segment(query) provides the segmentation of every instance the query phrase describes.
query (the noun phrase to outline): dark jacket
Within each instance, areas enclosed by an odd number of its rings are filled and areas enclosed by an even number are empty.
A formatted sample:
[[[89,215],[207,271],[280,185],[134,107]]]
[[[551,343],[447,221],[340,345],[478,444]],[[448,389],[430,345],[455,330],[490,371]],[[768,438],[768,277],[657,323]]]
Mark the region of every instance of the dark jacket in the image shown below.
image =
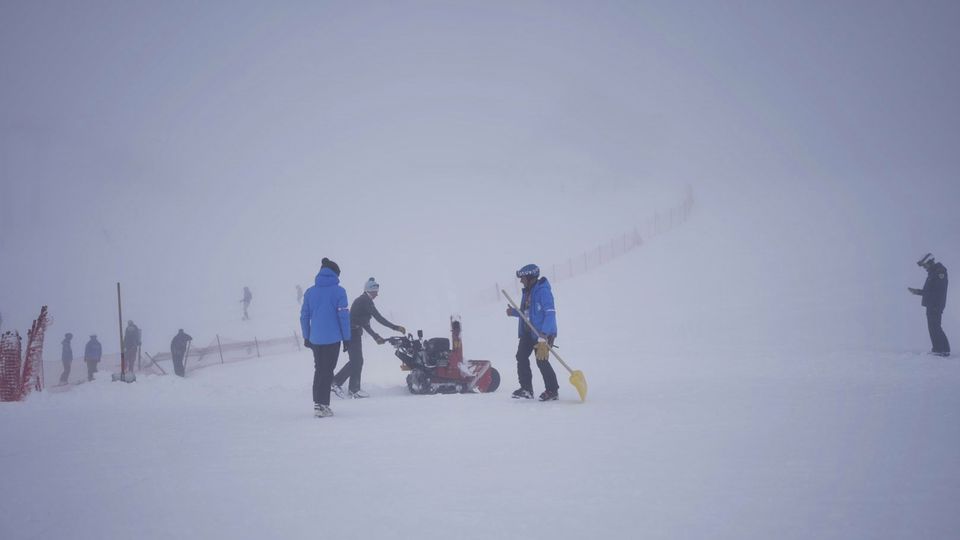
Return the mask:
[[[62,361],[67,362],[72,362],[73,358],[72,348],[70,338],[65,338],[62,342]]]
[[[540,277],[531,289],[523,288],[520,307],[527,316],[531,323],[543,337],[556,337],[558,332],[554,299],[551,287],[546,277]],[[518,337],[522,337],[526,334],[532,335],[527,324],[520,318],[518,329]],[[518,317],[517,311],[510,309],[510,316]]]
[[[102,355],[102,347],[100,342],[95,338],[91,338],[85,346],[84,360],[88,362],[100,362]]]
[[[125,332],[123,342],[125,350],[130,351],[135,351],[141,344],[141,330],[135,325],[128,325]]]
[[[375,333],[372,329],[370,325],[371,318],[375,318],[379,323],[398,332],[401,326],[393,324],[382,316],[377,309],[372,298],[365,292],[356,298],[351,306],[350,315],[350,321],[351,331],[362,333],[361,329],[365,330],[376,339],[382,339],[382,337]]]
[[[945,307],[948,283],[948,277],[947,270],[943,264],[938,262],[931,266],[928,270],[928,275],[922,290],[922,305],[932,311],[942,312]]]
[[[193,339],[190,335],[180,330],[176,336],[172,339],[170,347],[172,356],[181,356],[185,354],[187,347],[187,343]]]
[[[349,308],[346,293],[343,287],[339,285],[339,278],[332,269],[325,267],[320,270],[315,279],[315,285],[307,289],[304,296],[300,317],[302,334],[312,345],[325,345],[343,341],[349,341],[351,337]]]

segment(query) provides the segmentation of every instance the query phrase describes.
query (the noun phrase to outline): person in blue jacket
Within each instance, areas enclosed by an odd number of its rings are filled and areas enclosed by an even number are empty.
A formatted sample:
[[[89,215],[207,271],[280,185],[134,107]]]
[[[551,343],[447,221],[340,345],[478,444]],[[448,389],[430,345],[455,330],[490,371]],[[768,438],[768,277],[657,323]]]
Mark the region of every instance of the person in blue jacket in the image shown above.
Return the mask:
[[[344,350],[351,339],[349,311],[346,292],[339,284],[340,268],[336,263],[323,257],[320,271],[316,276],[314,286],[308,288],[304,295],[300,319],[305,346],[313,351],[315,366],[313,389],[314,411],[316,417],[326,417],[333,416],[333,411],[329,408],[331,385],[342,342]]]
[[[516,357],[520,388],[513,392],[512,397],[516,399],[533,399],[532,375],[529,359],[530,353],[535,353],[537,364],[543,378],[546,389],[539,397],[539,401],[550,401],[558,399],[558,384],[557,377],[549,360],[549,351],[557,335],[556,311],[551,287],[546,277],[540,277],[539,268],[533,264],[527,264],[515,273],[523,285],[520,307],[536,330],[534,333],[521,318],[518,331],[519,341]],[[508,307],[506,312],[508,316],[519,317],[518,313],[512,307]]]

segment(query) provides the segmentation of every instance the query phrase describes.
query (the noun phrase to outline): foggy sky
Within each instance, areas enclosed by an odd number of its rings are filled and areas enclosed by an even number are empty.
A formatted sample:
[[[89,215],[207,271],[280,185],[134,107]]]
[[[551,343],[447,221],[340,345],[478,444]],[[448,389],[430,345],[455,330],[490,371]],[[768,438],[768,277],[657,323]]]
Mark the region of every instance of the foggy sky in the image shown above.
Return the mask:
[[[294,283],[309,285],[324,255],[339,261],[351,296],[370,274],[392,285],[399,304],[430,295],[464,295],[530,260],[559,260],[631,226],[635,219],[674,201],[688,183],[733,236],[743,237],[736,257],[753,268],[775,257],[785,267],[830,260],[834,273],[883,272],[902,261],[906,280],[912,260],[931,250],[947,263],[960,260],[957,212],[960,118],[957,60],[960,7],[954,2],[521,2],[322,2],[247,3],[243,2],[4,2],[0,7],[0,295],[4,326],[24,329],[44,303],[57,319],[54,334],[115,331],[113,287],[120,280],[129,291],[130,315],[157,329],[206,324],[250,284],[258,300],[292,294]],[[801,283],[761,283],[779,296]]]

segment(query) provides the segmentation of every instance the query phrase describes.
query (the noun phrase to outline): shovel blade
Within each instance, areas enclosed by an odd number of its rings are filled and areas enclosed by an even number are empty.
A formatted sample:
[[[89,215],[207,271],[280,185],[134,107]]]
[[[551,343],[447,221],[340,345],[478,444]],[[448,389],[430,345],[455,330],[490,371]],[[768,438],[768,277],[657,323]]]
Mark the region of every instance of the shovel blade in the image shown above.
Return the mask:
[[[586,379],[582,371],[576,370],[571,372],[569,380],[572,385],[576,388],[582,403],[586,399],[588,387]]]

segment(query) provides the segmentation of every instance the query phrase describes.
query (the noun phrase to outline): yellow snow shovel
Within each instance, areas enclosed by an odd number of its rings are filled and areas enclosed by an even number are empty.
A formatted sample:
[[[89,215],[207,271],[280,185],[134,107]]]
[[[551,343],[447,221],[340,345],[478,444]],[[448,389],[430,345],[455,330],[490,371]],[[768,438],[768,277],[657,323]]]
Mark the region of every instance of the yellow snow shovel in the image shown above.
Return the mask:
[[[582,371],[578,370],[572,370],[560,356],[553,347],[550,347],[550,352],[570,374],[569,382],[576,388],[582,402],[585,401],[588,389],[585,377]],[[540,338],[542,337],[529,320],[505,290],[501,288],[501,291],[511,306],[518,314],[532,331]]]

